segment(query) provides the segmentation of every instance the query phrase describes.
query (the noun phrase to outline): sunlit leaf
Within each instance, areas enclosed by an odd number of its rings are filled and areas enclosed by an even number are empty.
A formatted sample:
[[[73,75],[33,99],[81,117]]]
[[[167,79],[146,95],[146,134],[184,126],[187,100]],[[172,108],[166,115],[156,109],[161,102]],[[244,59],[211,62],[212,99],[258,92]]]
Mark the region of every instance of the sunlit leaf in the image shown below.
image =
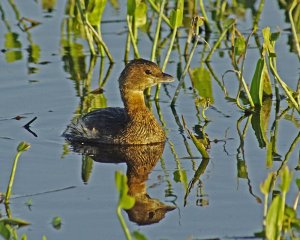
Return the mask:
[[[136,0],[127,0],[127,14],[131,16],[133,16],[135,12],[136,6]]]
[[[213,104],[214,102],[213,92],[212,85],[212,81],[211,77],[210,72],[209,70],[203,67],[193,68],[191,76],[194,88],[197,90],[199,95],[204,98],[208,98],[210,99],[210,103]]]
[[[35,44],[31,44],[28,49],[29,56],[28,57],[28,61],[31,63],[35,63],[35,64],[39,63],[40,57],[40,49],[39,45]]]
[[[178,182],[185,183],[187,182],[187,175],[185,170],[176,170],[175,172],[174,170],[173,177],[174,177],[174,181],[178,183]]]
[[[127,176],[122,174],[122,173],[117,171],[115,174],[115,181],[117,189],[117,190],[119,193],[119,202],[118,206],[126,210],[130,209],[134,206],[135,202],[135,198],[132,197],[128,195],[128,189],[127,180]]]
[[[10,51],[6,51],[5,54],[5,58],[6,62],[11,63],[22,59],[23,58],[22,51],[16,50],[8,50]]]
[[[292,182],[293,173],[289,171],[288,167],[286,166],[285,166],[282,171],[281,174],[281,181],[280,188],[283,193],[286,192],[284,193],[288,192],[290,186],[291,180]]]
[[[43,0],[41,1],[42,7],[42,9],[50,12],[51,11],[55,8],[57,1],[58,0]]]
[[[102,15],[106,5],[106,0],[91,0],[87,1],[86,11],[87,13],[87,17],[92,26],[99,26],[101,21]]]
[[[5,48],[9,49],[14,48],[21,48],[22,46],[21,42],[18,40],[19,34],[12,32],[7,32],[4,37],[5,39],[5,40],[4,44]]]
[[[245,52],[246,44],[245,38],[242,36],[237,36],[239,37],[235,38],[234,45],[234,51],[235,55],[239,55],[238,56],[244,53]]]
[[[281,208],[283,200],[281,196],[276,196],[273,200],[267,214],[266,219],[266,235],[267,239],[278,239],[278,237],[280,234],[281,228],[283,221],[283,214],[281,210]]]
[[[147,4],[143,2],[141,2],[136,6],[135,13],[135,21],[136,27],[140,27],[146,24],[147,20],[147,14],[146,16],[147,10]]]
[[[250,93],[254,103],[257,106],[262,106],[263,90],[263,74],[265,66],[265,60],[264,58],[260,58],[257,63],[254,75],[252,79],[251,84]]]
[[[52,225],[55,229],[59,230],[61,227],[62,223],[62,219],[58,216],[57,216],[53,218],[52,221]]]
[[[10,232],[5,225],[5,223],[1,221],[0,222],[0,234],[4,239],[9,240],[11,235]]]
[[[271,189],[273,182],[274,177],[274,173],[271,172],[271,174],[270,172],[264,182],[260,184],[260,191],[265,195],[270,194],[268,193],[272,190]]]
[[[28,239],[26,234],[25,233],[21,236],[21,240],[27,240]]]
[[[134,231],[133,234],[132,234],[135,240],[147,240],[147,237],[140,232],[138,231]]]

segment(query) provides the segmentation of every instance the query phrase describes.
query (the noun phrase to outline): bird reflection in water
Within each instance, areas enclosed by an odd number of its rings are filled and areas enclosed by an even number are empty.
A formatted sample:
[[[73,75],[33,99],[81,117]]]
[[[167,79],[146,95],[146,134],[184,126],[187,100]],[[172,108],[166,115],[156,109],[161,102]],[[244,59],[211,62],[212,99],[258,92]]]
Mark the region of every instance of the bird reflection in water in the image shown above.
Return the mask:
[[[126,211],[130,220],[140,225],[145,225],[157,223],[164,218],[166,213],[175,209],[175,207],[162,203],[160,200],[152,198],[148,195],[147,190],[146,182],[150,173],[162,155],[164,148],[164,143],[161,143],[149,145],[138,145],[140,146],[132,145],[125,146],[107,145],[84,145],[72,143],[73,150],[87,156],[91,157],[94,161],[104,163],[126,163],[127,167],[128,191],[129,195],[135,198],[135,205],[130,209]]]

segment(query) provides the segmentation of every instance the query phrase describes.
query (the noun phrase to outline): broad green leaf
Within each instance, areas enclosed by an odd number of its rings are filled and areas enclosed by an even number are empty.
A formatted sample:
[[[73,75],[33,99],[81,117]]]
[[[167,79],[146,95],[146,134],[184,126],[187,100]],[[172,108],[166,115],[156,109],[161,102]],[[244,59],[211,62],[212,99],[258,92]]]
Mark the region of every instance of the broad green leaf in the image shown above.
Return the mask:
[[[127,14],[131,16],[133,16],[135,12],[136,6],[136,0],[127,0]]]
[[[256,66],[255,72],[253,77],[251,83],[250,93],[254,103],[257,106],[262,106],[263,92],[263,73],[266,66],[265,64],[265,60],[264,58],[260,58],[257,63]]]
[[[52,225],[55,229],[59,230],[61,227],[62,223],[62,219],[58,216],[57,216],[53,218],[52,221]]]
[[[26,234],[25,233],[21,236],[21,240],[27,240],[28,239]]]
[[[185,170],[177,170],[173,172],[173,177],[175,182],[179,183],[179,182],[183,183],[187,183],[187,175]]]
[[[134,231],[133,234],[132,234],[135,240],[147,240],[147,237],[140,232],[138,231]]]
[[[6,224],[2,221],[0,221],[0,234],[5,240],[9,240],[11,235],[10,232],[5,225]]]
[[[119,193],[119,203],[118,205],[119,207],[127,210],[133,207],[135,203],[135,198],[132,197],[128,195],[128,189],[127,180],[127,176],[122,174],[122,173],[117,171],[115,174],[115,181],[118,193]]]
[[[58,0],[43,0],[41,1],[42,7],[42,9],[48,12],[52,11],[54,8],[55,10],[55,8],[57,1]]]
[[[210,72],[209,70],[203,67],[193,68],[191,76],[194,88],[195,88],[200,96],[206,99],[207,98],[211,99],[210,100],[210,103],[213,104],[214,102],[213,92],[212,87],[212,81],[211,77]]]
[[[266,219],[266,235],[267,239],[278,239],[279,235],[280,235],[281,227],[283,223],[283,212],[282,214],[281,209],[282,203],[283,201],[281,196],[276,196],[273,200],[267,214]]]
[[[287,193],[289,189],[291,181],[292,181],[293,173],[289,171],[289,170],[287,166],[285,166],[282,171],[281,174],[281,181],[280,188],[283,193]]]
[[[170,16],[169,20],[170,18],[170,23],[173,29],[176,27],[180,27],[182,25],[183,17],[183,11],[182,13],[181,9],[176,9],[171,10]]]
[[[146,16],[147,10],[147,4],[143,2],[142,2],[138,4],[135,9],[135,21],[136,27],[140,27],[146,24],[147,20],[147,14]]]
[[[264,182],[260,184],[260,190],[264,195],[268,195],[271,190],[272,185],[274,180],[274,174],[272,171],[271,174],[270,172]]]
[[[132,208],[134,206],[135,202],[135,198],[131,196],[127,195],[124,194],[120,200],[119,202],[119,206],[123,209],[127,210]]]
[[[239,56],[240,55],[244,53],[245,52],[246,44],[245,38],[242,36],[237,36],[239,37],[235,38],[234,45],[234,51],[235,55]]]
[[[87,16],[90,23],[94,26],[99,26],[101,21],[102,15],[106,5],[106,0],[91,0],[87,1],[86,12],[87,10]]]
[[[22,141],[21,144],[20,142],[17,148],[17,151],[20,152],[26,151],[30,148],[30,144],[26,142]]]

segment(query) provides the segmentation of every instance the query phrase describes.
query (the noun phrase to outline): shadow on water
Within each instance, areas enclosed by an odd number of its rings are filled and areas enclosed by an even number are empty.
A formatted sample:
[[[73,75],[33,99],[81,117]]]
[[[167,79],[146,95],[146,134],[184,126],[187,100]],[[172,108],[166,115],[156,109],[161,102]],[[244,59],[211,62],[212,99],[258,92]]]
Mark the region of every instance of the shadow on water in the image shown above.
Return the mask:
[[[167,212],[174,210],[176,207],[164,204],[158,199],[151,198],[147,192],[146,182],[148,179],[149,175],[161,157],[164,149],[164,144],[159,144],[135,146],[122,146],[100,145],[91,145],[71,143],[71,145],[74,151],[82,154],[83,156],[82,173],[83,181],[87,182],[91,172],[91,167],[92,163],[88,164],[86,163],[91,160],[101,163],[112,164],[124,163],[127,165],[128,193],[131,196],[135,198],[135,203],[133,207],[126,211],[130,221],[134,222],[140,225],[146,225],[156,223],[162,220]]]

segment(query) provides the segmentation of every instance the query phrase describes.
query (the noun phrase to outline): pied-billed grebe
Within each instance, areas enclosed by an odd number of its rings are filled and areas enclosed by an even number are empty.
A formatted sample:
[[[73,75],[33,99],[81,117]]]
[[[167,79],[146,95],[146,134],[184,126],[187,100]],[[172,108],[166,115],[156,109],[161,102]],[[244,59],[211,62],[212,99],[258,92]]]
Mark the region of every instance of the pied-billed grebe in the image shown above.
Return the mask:
[[[72,142],[113,144],[124,145],[138,145],[164,142],[166,137],[164,132],[152,113],[148,109],[145,104],[143,91],[148,88],[161,83],[174,81],[172,76],[162,72],[158,65],[150,61],[142,59],[136,59],[127,64],[125,68],[122,72],[119,78],[119,86],[121,95],[125,108],[108,108],[98,109],[87,114],[80,118],[75,122],[69,125],[63,135],[68,140]]]

